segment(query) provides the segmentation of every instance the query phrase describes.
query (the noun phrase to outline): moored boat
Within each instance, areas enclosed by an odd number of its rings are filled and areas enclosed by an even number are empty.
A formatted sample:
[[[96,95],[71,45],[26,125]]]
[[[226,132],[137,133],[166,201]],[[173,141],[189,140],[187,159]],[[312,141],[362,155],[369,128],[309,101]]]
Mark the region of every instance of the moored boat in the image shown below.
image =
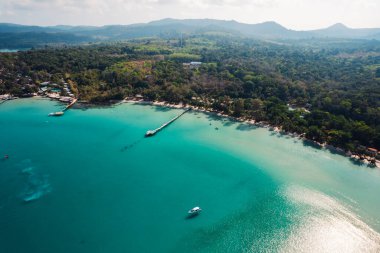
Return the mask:
[[[63,112],[52,112],[54,113],[49,113],[48,117],[49,116],[61,116],[65,113]]]
[[[188,213],[190,215],[195,215],[199,214],[202,210],[201,208],[197,206],[198,207],[195,207],[189,210]]]

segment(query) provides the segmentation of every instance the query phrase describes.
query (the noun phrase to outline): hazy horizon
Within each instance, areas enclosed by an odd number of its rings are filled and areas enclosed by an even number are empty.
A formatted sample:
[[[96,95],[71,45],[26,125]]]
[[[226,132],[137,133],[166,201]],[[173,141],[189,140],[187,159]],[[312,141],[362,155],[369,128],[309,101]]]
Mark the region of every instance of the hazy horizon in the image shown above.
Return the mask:
[[[340,24],[345,26],[349,28],[356,29],[365,28],[363,29],[370,28],[380,28],[380,26],[378,27],[351,27],[341,22],[333,23],[329,25],[322,27],[307,29],[293,29],[286,26],[276,21],[272,20],[262,21],[264,22],[250,23],[242,22],[235,20],[212,19],[205,17],[207,18],[189,18],[183,19],[175,18],[167,17],[169,18],[165,18],[154,20],[149,20],[145,22],[134,23],[126,24],[115,23],[105,24],[94,25],[72,24],[65,24],[61,23],[48,25],[31,24],[27,24],[11,22],[1,22],[0,20],[0,24],[13,24],[17,25],[34,26],[46,27],[65,26],[79,26],[77,27],[84,26],[91,26],[95,27],[112,26],[126,25],[147,24],[167,19],[184,20],[200,20],[204,19],[205,20],[210,19],[208,20],[230,21],[235,21],[244,24],[257,24],[271,22],[275,22],[280,25],[288,29],[298,31],[307,31],[312,30],[323,29],[336,25]]]
[[[351,28],[380,28],[380,21],[378,14],[380,10],[380,1],[372,0],[355,0],[348,2],[341,0],[324,0],[316,2],[309,0],[286,0],[282,1],[278,0],[196,0],[192,1],[188,0],[127,0],[85,0],[81,1],[71,0],[53,0],[49,1],[43,0],[0,0],[0,22],[42,26],[67,25],[93,26],[114,25],[124,25],[148,22],[167,18],[182,19],[203,19],[234,20],[241,23],[254,24],[270,21],[274,21],[289,29],[298,30],[310,30],[324,28],[337,23],[342,23]]]

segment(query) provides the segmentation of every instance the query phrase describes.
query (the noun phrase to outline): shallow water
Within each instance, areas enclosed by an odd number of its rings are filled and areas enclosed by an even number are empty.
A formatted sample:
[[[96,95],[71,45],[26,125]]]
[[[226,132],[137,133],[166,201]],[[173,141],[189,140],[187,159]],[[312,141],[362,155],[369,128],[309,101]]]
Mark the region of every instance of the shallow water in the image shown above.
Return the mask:
[[[299,140],[258,128],[197,112],[190,112],[152,138],[143,138],[146,130],[156,128],[182,111],[144,105],[124,104],[114,107],[67,111],[63,117],[47,117],[48,113],[59,110],[63,105],[48,100],[36,99],[7,101],[0,106],[0,155],[9,154],[9,159],[0,160],[0,252],[219,252],[380,252],[380,170],[355,165],[344,157],[310,147]],[[205,211],[191,220],[186,217],[187,210],[198,205]]]
[[[25,51],[30,49],[14,49],[0,48],[0,53],[14,53],[20,51]]]

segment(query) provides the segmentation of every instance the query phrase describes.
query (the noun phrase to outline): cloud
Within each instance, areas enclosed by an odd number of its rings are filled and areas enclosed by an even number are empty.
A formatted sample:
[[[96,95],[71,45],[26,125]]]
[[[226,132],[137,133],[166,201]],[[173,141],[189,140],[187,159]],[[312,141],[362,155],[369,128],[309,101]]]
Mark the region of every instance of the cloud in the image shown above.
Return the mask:
[[[380,0],[321,0],[317,1],[313,0],[0,0],[0,22],[7,22],[42,25],[67,24],[95,25],[116,24],[127,24],[139,22],[145,22],[165,18],[211,18],[228,20],[232,19],[248,23],[255,23],[273,20],[278,22],[289,28],[298,29],[306,29],[324,27],[338,22],[342,22],[353,27],[380,27],[380,20],[377,15],[380,11]]]
[[[229,7],[257,6],[258,7],[271,7],[277,0],[107,0],[35,0],[0,0],[0,5],[3,9],[7,9],[23,11],[28,10],[37,10],[41,8],[46,9],[60,8],[65,9],[80,9],[84,11],[92,10],[102,8],[113,9],[121,6],[125,8],[128,7],[136,7],[140,9],[152,7],[166,7],[170,5],[170,8],[176,7],[179,8],[183,7],[190,8],[194,8],[194,6],[201,6],[205,8],[218,6]]]

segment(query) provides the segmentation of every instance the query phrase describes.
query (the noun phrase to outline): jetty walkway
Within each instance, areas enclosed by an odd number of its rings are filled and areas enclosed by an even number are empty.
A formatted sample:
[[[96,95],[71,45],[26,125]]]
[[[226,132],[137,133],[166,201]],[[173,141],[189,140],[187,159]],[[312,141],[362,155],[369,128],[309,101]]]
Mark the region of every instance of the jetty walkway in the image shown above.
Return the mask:
[[[66,106],[62,111],[54,112],[51,113],[47,116],[60,116],[64,115],[64,112],[73,106],[78,100],[77,98],[74,98],[69,105]]]
[[[73,101],[63,109],[63,112],[67,110],[75,104],[78,100],[76,97],[74,100],[73,98]]]
[[[186,109],[184,112],[183,112],[169,121],[160,126],[160,127],[153,130],[148,130],[145,135],[145,137],[149,137],[153,136],[160,131],[169,125],[182,116],[182,115],[191,110],[191,108]]]

